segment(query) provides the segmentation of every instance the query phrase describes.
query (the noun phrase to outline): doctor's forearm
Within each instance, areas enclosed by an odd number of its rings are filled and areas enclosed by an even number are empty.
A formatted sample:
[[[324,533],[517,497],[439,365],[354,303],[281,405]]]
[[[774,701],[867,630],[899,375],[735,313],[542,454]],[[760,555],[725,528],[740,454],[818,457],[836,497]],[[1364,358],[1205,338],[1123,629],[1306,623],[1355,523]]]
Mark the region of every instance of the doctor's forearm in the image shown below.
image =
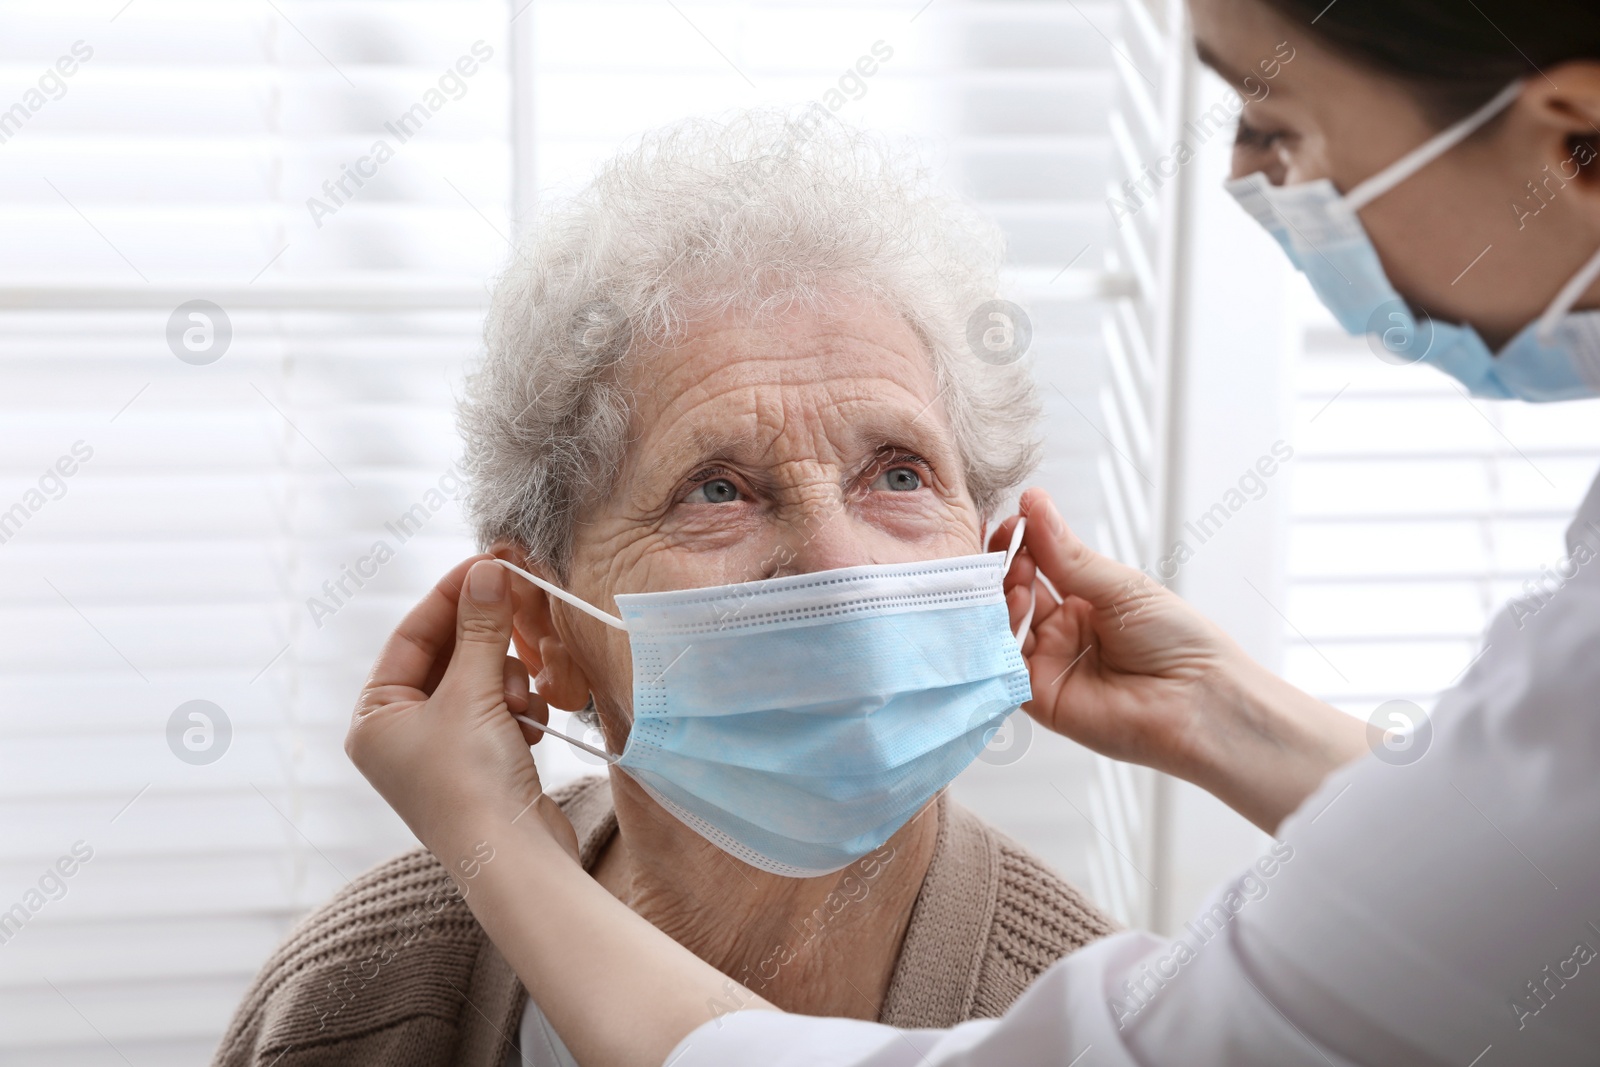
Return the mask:
[[[1309,797],[1332,771],[1368,752],[1364,723],[1307,694],[1256,663],[1244,660],[1211,688],[1208,700],[1217,706],[1200,710],[1183,765],[1165,769],[1207,790],[1268,833],[1275,833],[1280,823]]]
[[[541,826],[521,819],[508,827],[504,817],[461,820],[449,834],[450,844],[430,848],[453,871],[457,856],[482,855],[483,848],[466,843],[488,841],[494,846],[493,860],[476,864],[472,878],[463,882],[468,906],[583,1067],[659,1067],[684,1036],[727,1010],[767,1008],[771,1005],[690,953],[622,904],[594,881]]]

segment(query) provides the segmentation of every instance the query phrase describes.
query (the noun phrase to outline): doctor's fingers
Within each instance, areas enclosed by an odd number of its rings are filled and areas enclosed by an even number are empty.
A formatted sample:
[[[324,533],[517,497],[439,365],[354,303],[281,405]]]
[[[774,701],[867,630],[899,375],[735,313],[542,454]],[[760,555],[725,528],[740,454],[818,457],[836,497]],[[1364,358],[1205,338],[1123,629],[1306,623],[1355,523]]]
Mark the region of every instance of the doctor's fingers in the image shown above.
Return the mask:
[[[1152,582],[1144,573],[1093,551],[1068,526],[1044,490],[1030,487],[1022,496],[1019,508],[1031,519],[1023,536],[1028,553],[1039,572],[1064,597],[1080,597],[1098,609],[1109,609]]]
[[[1004,519],[990,532],[987,540],[986,551],[995,552],[1002,552],[1007,550],[1016,524],[1020,517],[1019,515],[1012,515]]]
[[[480,559],[468,569],[457,604],[454,648],[436,692],[452,708],[465,706],[468,710],[481,711],[500,706],[506,699],[506,661],[511,639],[513,600],[508,573],[495,563]]]
[[[1042,581],[1033,582],[1031,605],[1029,588],[1021,585],[1014,587],[1007,592],[1006,599],[1011,631],[1015,634],[1026,620],[1028,627],[1027,632],[1023,634],[1020,646],[1024,658],[1031,656],[1036,644],[1036,635],[1040,627],[1049,619],[1062,610],[1062,606]]]
[[[517,657],[508,655],[503,661],[503,692],[508,709],[514,714],[530,715],[532,689],[527,668]]]
[[[456,641],[458,606],[464,581],[471,565],[490,556],[477,554],[455,565],[404,618],[386,641],[369,674],[365,689],[398,686],[431,693],[445,673]]]
[[[1024,551],[1019,553],[1004,584],[1004,592],[1013,631],[1021,624],[1032,606],[1032,620],[1035,624],[1056,608],[1060,602]]]
[[[506,656],[503,662],[504,696],[507,709],[511,715],[524,717],[545,725],[549,723],[548,704],[533,691],[527,667],[517,656]],[[518,726],[524,739],[530,746],[538,743],[544,736],[542,731],[519,721]]]

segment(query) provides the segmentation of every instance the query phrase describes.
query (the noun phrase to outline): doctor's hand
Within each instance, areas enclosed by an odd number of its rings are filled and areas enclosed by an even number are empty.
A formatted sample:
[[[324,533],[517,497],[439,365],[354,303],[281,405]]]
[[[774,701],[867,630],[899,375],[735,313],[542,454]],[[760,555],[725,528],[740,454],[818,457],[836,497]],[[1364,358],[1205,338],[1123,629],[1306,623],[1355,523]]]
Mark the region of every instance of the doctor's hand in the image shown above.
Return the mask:
[[[468,908],[580,1063],[634,1066],[662,1063],[682,1039],[716,1012],[732,981],[628,909],[580,868],[574,830],[558,806],[544,794],[528,745],[540,735],[514,720],[513,713],[544,721],[548,708],[531,691],[523,663],[508,656],[515,596],[504,568],[479,555],[458,565],[407,615],[384,646],[361,693],[345,744],[352,761],[452,875]],[[770,1008],[763,999],[740,989],[740,1008]],[[628,1005],[626,1025],[617,1025],[615,1004]]]
[[[547,722],[548,708],[531,690],[526,667],[508,653],[514,603],[508,573],[487,556],[476,556],[455,566],[401,622],[384,646],[361,692],[344,745],[353,763],[422,841],[448,868],[474,848],[468,839],[487,826],[516,825],[551,835],[575,858],[578,846],[572,826],[556,804],[545,795],[528,745],[540,735],[512,718],[514,713]]]
[[[1030,489],[1021,496],[1020,512],[1029,518],[1022,548],[1005,582],[1013,627],[1021,623],[1033,589],[1036,609],[1023,649],[1031,677],[1033,699],[1023,708],[1041,724],[1109,757],[1150,766],[1202,786],[1269,833],[1314,790],[1331,770],[1367,752],[1364,724],[1286,683],[1252,660],[1237,644],[1190,605],[1144,573],[1093,552],[1069,528],[1043,490]],[[1017,520],[1013,516],[996,529],[990,545],[1004,550]],[[1060,605],[1036,580],[1042,574],[1065,599]]]

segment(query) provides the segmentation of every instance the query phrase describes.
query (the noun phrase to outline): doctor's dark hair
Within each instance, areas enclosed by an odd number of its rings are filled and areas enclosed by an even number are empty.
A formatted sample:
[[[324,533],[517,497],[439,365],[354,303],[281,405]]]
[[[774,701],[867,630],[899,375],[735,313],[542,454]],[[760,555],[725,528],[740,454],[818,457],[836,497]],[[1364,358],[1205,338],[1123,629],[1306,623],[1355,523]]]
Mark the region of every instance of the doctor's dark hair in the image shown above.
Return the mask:
[[[910,150],[847,126],[817,106],[806,112],[747,110],[723,120],[693,119],[648,135],[604,165],[588,188],[544,208],[498,281],[486,321],[484,357],[470,376],[459,410],[470,488],[466,507],[482,547],[504,540],[523,549],[529,561],[566,579],[574,526],[586,508],[614,491],[631,439],[630,363],[667,357],[699,324],[729,313],[759,324],[794,313],[853,314],[861,301],[895,314],[909,326],[928,356],[967,489],[979,514],[988,518],[1037,463],[1039,400],[1026,364],[993,365],[977,358],[967,339],[968,319],[998,293],[1005,244],[997,226],[940,188]]]
[[[1535,76],[1567,60],[1600,60],[1600,4],[1593,0],[1339,0],[1330,6],[1326,0],[1262,0],[1295,25],[1304,26],[1329,46],[1356,62],[1409,83],[1432,119],[1442,127],[1472,111],[1517,77]]]

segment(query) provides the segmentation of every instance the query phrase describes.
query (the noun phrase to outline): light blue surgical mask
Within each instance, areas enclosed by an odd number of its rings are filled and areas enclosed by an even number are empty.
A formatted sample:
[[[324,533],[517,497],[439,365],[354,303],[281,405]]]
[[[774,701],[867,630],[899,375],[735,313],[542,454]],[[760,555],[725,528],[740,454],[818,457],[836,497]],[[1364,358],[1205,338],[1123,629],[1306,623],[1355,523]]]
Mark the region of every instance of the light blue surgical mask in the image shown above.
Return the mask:
[[[1021,522],[1008,551],[902,564],[859,566],[715,587],[616,595],[620,619],[519,568],[500,562],[551,594],[629,634],[633,667],[633,724],[620,758],[556,734],[622,768],[668,811],[725,852],[764,871],[798,878],[837,871],[882,845],[975,758],[1004,720],[1031,696],[1028,675],[1009,621],[1001,582],[1021,541]]]
[[[1358,212],[1461,142],[1514,102],[1521,90],[1520,80],[1506,87],[1488,103],[1342,196],[1329,179],[1275,187],[1261,172],[1225,183],[1229,192],[1274,237],[1344,329],[1352,335],[1371,334],[1378,338],[1391,362],[1428,362],[1463,383],[1472,395],[1487,398],[1550,401],[1600,396],[1600,312],[1568,313],[1600,273],[1600,251],[1561,290],[1543,314],[1494,354],[1472,326],[1425,319],[1421,322],[1387,278],[1377,252],[1359,218]]]

